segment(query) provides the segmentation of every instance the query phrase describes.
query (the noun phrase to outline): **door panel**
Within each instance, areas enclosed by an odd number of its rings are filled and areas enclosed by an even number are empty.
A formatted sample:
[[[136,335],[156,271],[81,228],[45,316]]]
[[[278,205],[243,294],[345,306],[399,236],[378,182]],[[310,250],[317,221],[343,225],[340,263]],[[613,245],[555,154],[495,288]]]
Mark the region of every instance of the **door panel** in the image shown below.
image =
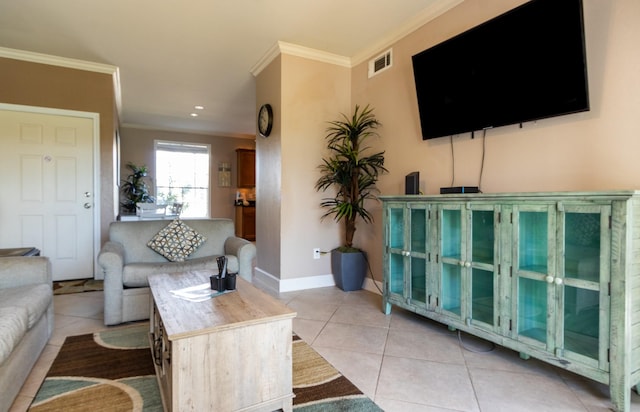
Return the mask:
[[[0,110],[0,137],[2,144],[0,155],[0,229],[0,248],[31,246],[39,248],[42,255],[49,257],[52,263],[54,280],[89,278],[94,277],[94,166],[93,162],[94,122],[92,118],[6,110]]]

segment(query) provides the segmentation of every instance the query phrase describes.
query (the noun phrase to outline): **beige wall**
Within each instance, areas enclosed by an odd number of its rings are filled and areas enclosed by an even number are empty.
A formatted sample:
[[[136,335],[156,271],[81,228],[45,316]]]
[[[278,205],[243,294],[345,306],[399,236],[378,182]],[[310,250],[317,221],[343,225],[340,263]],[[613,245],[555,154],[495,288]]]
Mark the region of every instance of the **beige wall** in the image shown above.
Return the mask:
[[[115,106],[114,84],[112,75],[4,58],[0,58],[0,101],[4,103],[53,108],[98,113],[100,117],[100,206],[100,238],[102,243],[106,240],[108,225],[115,217],[114,201],[115,197],[113,180],[114,170],[114,139],[117,121],[117,115]]]
[[[268,139],[258,138],[257,148],[258,166],[258,203],[265,206],[257,209],[257,270],[282,280],[332,274],[328,255],[319,260],[314,260],[312,251],[315,246],[327,251],[340,245],[340,228],[330,219],[324,222],[319,221],[323,213],[319,205],[322,195],[315,191],[314,186],[319,176],[317,167],[326,153],[323,138],[327,120],[336,117],[340,111],[348,112],[350,105],[350,69],[286,54],[276,58],[257,77],[257,106],[270,102],[274,109],[275,124],[271,135]]]
[[[282,145],[281,132],[281,115],[282,111],[281,94],[281,58],[278,57],[256,77],[256,114],[261,105],[268,103],[272,106],[274,119],[271,135],[267,138],[257,136],[256,145],[256,200],[257,204],[256,211],[256,237],[257,253],[256,260],[257,270],[273,276],[279,279],[281,260],[281,208],[282,200],[281,189],[282,173],[281,150]]]
[[[154,140],[160,140],[211,144],[211,173],[210,177],[211,191],[211,217],[235,218],[234,200],[237,189],[237,170],[236,149],[241,148],[255,149],[255,141],[251,139],[246,139],[154,130],[122,127],[120,131],[121,163],[121,179],[125,179],[130,172],[126,167],[127,163],[131,162],[137,165],[147,165],[149,172],[148,184],[155,195],[154,182],[155,171]],[[231,187],[219,187],[217,171],[219,162],[226,162],[231,163]]]
[[[640,188],[640,82],[637,77],[640,72],[640,3],[636,0],[584,0],[584,11],[591,111],[523,124],[522,130],[516,125],[489,130],[484,142],[479,132],[472,141],[470,134],[454,136],[455,164],[455,185],[480,185],[484,192],[574,191]],[[372,103],[383,126],[377,147],[386,150],[386,165],[390,172],[380,180],[381,193],[391,195],[404,193],[404,176],[411,171],[420,171],[421,191],[429,194],[438,193],[441,186],[452,186],[452,158],[449,138],[421,141],[420,128],[410,56],[524,2],[519,0],[466,0],[457,7],[393,45],[394,60],[392,68],[371,79],[367,79],[366,62],[353,68],[352,89],[354,103]],[[370,252],[375,278],[381,279],[382,232],[379,205],[372,205],[377,222],[369,227],[360,225],[354,242]],[[479,182],[484,143],[486,147],[483,178]]]
[[[340,225],[336,224],[331,217],[321,222],[320,218],[325,211],[319,207],[322,197],[332,197],[333,193],[324,195],[315,191],[314,186],[319,176],[318,167],[321,163],[321,157],[327,155],[324,138],[328,120],[337,118],[339,112],[350,112],[350,69],[348,68],[288,55],[283,55],[282,60],[282,203],[281,208],[282,230],[282,252],[281,279],[286,279],[331,274],[329,254],[318,260],[313,259],[313,248],[318,247],[325,251],[333,249],[344,242],[340,235]]]

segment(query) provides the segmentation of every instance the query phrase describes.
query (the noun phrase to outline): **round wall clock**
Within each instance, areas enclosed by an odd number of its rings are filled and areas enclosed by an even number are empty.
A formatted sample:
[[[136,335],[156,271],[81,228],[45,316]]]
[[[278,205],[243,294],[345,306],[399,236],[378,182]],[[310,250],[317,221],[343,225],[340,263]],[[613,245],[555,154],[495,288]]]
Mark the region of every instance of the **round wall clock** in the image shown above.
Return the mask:
[[[262,137],[268,137],[271,132],[273,124],[273,113],[272,108],[270,104],[265,104],[260,107],[258,115],[258,131]]]

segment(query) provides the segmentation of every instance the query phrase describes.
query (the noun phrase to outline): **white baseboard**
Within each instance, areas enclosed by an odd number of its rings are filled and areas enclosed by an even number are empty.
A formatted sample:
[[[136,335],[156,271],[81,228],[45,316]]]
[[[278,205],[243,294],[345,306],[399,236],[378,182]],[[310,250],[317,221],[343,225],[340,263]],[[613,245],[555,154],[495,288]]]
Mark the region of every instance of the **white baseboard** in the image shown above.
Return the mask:
[[[254,284],[274,293],[279,293],[335,286],[333,275],[330,274],[282,280],[267,272],[257,267],[255,269],[253,281]],[[363,285],[363,289],[377,294],[381,294],[378,288],[382,289],[381,281],[374,281],[370,278],[366,278]]]

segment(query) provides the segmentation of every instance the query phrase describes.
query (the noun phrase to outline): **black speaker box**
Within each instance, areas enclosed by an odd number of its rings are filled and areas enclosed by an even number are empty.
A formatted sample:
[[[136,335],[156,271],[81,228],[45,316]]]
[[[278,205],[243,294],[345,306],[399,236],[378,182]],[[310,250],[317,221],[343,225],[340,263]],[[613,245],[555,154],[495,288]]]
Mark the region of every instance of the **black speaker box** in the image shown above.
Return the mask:
[[[405,180],[405,194],[410,195],[414,194],[418,194],[420,193],[419,188],[419,172],[416,171],[406,175]]]

